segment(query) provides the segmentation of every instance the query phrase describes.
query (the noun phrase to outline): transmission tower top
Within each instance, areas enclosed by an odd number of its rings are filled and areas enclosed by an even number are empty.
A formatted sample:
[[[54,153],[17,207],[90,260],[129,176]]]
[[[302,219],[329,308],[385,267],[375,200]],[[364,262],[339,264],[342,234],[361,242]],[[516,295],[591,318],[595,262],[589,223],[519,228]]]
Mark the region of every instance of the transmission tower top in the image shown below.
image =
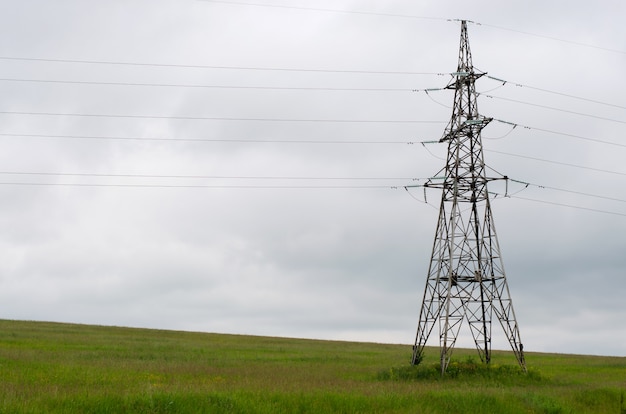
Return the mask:
[[[453,111],[451,119],[440,142],[448,141],[457,137],[464,127],[474,125],[480,125],[481,129],[485,127],[492,119],[481,117],[478,112],[476,99],[475,82],[479,78],[486,74],[484,73],[475,73],[472,62],[472,58],[467,31],[467,22],[463,19],[461,26],[461,36],[457,69],[453,75],[453,79],[445,88],[455,90],[455,95]]]

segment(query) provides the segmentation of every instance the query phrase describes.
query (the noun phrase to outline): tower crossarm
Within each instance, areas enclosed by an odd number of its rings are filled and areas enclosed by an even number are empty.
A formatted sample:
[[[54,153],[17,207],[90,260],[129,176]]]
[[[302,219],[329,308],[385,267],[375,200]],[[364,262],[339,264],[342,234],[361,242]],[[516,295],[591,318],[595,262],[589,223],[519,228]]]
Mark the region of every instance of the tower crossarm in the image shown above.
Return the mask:
[[[475,119],[468,119],[463,122],[459,127],[453,128],[442,137],[439,141],[441,143],[453,140],[457,138],[464,138],[468,136],[472,136],[476,135],[491,122],[494,118],[480,116]]]
[[[476,73],[473,68],[469,71],[459,71],[451,73],[454,78],[444,89],[456,90],[463,87],[468,85],[472,85],[475,81],[488,73],[484,72]]]

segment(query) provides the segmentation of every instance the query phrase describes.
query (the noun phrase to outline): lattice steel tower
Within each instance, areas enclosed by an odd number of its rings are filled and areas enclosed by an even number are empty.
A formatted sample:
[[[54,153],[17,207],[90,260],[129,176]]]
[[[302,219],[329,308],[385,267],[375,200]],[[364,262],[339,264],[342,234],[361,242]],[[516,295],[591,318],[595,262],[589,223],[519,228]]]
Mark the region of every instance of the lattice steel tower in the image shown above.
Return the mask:
[[[467,33],[466,20],[462,22],[458,68],[447,88],[455,90],[454,106],[451,119],[440,142],[448,142],[448,153],[445,167],[426,183],[425,187],[442,189],[441,205],[420,315],[412,361],[415,366],[421,362],[425,345],[435,325],[439,326],[441,373],[445,373],[463,321],[467,321],[481,359],[485,363],[489,364],[491,357],[491,327],[494,316],[499,321],[522,369],[526,370],[522,344],[506,278],[492,214],[487,186],[488,182],[507,177],[487,178],[482,146],[481,131],[491,120],[478,114],[475,87],[475,81],[483,75],[474,71]]]

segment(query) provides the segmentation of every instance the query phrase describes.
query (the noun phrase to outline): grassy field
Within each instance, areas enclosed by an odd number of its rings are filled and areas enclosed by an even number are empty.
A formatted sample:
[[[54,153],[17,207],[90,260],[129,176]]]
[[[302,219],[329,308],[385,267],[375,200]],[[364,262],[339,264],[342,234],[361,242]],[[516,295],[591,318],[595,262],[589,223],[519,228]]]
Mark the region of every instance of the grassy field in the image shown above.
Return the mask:
[[[475,350],[456,350],[449,376],[442,379],[436,372],[437,350],[429,350],[424,363],[417,370],[409,366],[410,346],[257,337],[0,320],[0,413],[423,413],[626,413],[626,358],[529,353],[526,358],[531,372],[523,375],[514,365],[514,358],[508,352],[494,353],[492,367],[488,370],[473,362]]]

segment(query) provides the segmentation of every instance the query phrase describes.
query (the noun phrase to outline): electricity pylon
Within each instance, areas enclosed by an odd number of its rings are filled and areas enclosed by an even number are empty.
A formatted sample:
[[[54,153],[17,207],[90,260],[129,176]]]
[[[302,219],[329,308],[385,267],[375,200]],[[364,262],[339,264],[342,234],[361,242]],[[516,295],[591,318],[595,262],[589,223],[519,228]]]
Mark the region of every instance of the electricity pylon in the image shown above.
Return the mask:
[[[412,364],[417,365],[422,361],[424,348],[435,325],[439,325],[441,374],[445,373],[463,321],[467,320],[481,360],[488,365],[491,358],[491,329],[494,316],[500,322],[520,366],[526,370],[523,348],[506,278],[492,214],[487,182],[507,177],[487,178],[482,146],[481,131],[492,119],[478,115],[475,81],[483,75],[474,71],[467,33],[466,20],[462,22],[458,68],[447,88],[455,91],[453,114],[440,141],[449,143],[446,164],[437,176],[428,180],[424,187],[443,189],[439,215],[413,353]]]

